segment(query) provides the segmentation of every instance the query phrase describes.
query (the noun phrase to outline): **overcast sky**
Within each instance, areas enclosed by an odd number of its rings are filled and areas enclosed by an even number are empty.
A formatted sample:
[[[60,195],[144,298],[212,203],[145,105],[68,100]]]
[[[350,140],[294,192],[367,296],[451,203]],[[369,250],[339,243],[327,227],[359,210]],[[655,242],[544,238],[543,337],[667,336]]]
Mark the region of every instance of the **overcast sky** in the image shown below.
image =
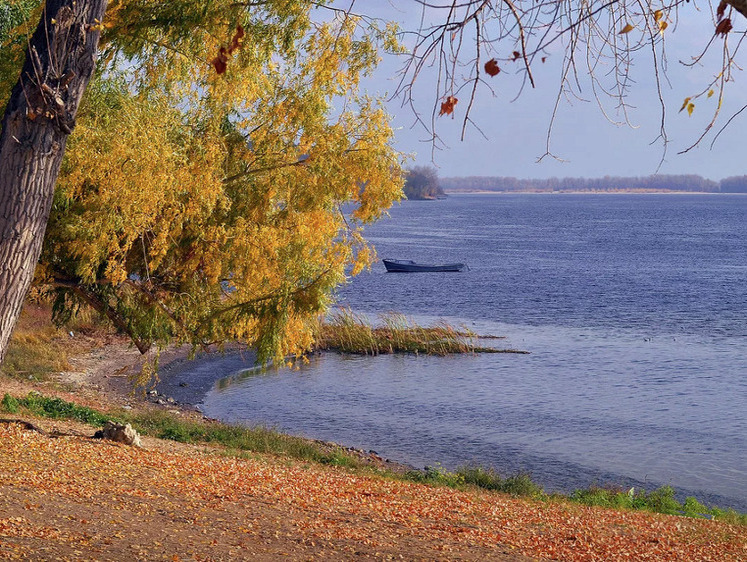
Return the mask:
[[[548,126],[559,84],[561,54],[553,52],[545,64],[534,65],[536,89],[526,89],[517,101],[511,102],[518,90],[519,79],[510,66],[502,64],[503,72],[491,80],[497,96],[484,89],[478,97],[472,114],[487,136],[487,140],[475,129],[468,130],[466,141],[459,140],[464,104],[456,104],[455,119],[444,117],[438,118],[438,133],[449,147],[435,152],[435,162],[442,177],[476,175],[515,176],[520,178],[626,176],[641,176],[656,173],[665,148],[656,139],[659,131],[660,109],[648,56],[643,52],[631,74],[637,81],[628,102],[637,108],[631,113],[635,128],[615,126],[605,119],[595,102],[562,102],[552,138],[552,151],[567,162],[546,158],[539,164],[536,159],[544,153]],[[747,161],[744,148],[744,118],[737,118],[710,149],[711,137],[684,156],[676,154],[696,140],[712,117],[717,97],[698,100],[693,116],[679,110],[685,97],[698,93],[720,69],[718,45],[704,66],[687,69],[678,60],[689,60],[700,52],[713,34],[714,26],[708,7],[691,2],[683,5],[676,29],[665,32],[668,70],[663,93],[667,108],[666,125],[670,141],[665,160],[658,172],[664,174],[693,173],[715,180],[734,175],[747,175]],[[431,164],[432,148],[423,130],[413,126],[413,116],[410,109],[393,100],[387,104],[397,131],[397,146],[402,152],[416,154],[415,164]],[[418,29],[420,9],[414,0],[356,0],[356,12],[398,21],[403,30]],[[392,93],[396,86],[396,73],[405,61],[387,55],[366,88],[381,94]],[[745,102],[745,96],[740,95],[742,72],[738,70],[728,91],[720,122],[740,109]],[[420,111],[429,115],[434,102],[432,76],[423,75],[418,84],[416,102]],[[745,29],[744,20],[737,14],[734,18],[736,31]],[[516,46],[507,44],[504,50],[509,54]],[[585,84],[583,93],[591,97],[591,90]],[[736,43],[737,35],[732,31],[731,40]]]

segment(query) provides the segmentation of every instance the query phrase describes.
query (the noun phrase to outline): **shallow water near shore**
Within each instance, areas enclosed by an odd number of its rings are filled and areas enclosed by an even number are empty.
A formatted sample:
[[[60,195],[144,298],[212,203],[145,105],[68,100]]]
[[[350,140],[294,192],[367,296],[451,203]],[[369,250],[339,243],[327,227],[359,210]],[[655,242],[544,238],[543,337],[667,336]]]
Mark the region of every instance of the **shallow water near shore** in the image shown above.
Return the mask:
[[[392,210],[392,217],[367,230],[381,256],[433,262],[466,261],[472,270],[461,274],[385,274],[381,265],[351,281],[338,295],[344,304],[372,315],[394,309],[426,324],[442,318],[480,333],[504,335],[507,340],[485,340],[490,345],[528,350],[530,355],[401,356],[353,357],[324,354],[298,370],[235,372],[208,391],[202,406],[206,415],[237,423],[264,424],[290,432],[378,451],[380,455],[420,466],[442,463],[446,469],[470,463],[492,466],[504,474],[524,470],[549,489],[566,491],[598,482],[652,488],[666,483],[703,501],[747,511],[747,305],[747,196],[516,195],[512,196],[460,196],[437,202],[408,202]]]

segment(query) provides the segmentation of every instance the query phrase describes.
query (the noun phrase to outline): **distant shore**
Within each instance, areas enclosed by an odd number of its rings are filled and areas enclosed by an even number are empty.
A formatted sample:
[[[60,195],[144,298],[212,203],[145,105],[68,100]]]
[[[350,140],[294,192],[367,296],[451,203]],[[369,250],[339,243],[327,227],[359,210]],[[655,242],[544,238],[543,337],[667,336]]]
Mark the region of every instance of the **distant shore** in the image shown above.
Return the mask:
[[[597,190],[585,190],[573,191],[569,190],[557,191],[506,191],[484,190],[445,190],[446,195],[509,195],[518,194],[541,195],[564,195],[566,194],[579,195],[587,194],[592,195],[656,195],[661,194],[684,195],[747,195],[747,193],[734,193],[718,192],[696,191],[653,190],[646,191],[642,190],[623,190],[619,191]]]

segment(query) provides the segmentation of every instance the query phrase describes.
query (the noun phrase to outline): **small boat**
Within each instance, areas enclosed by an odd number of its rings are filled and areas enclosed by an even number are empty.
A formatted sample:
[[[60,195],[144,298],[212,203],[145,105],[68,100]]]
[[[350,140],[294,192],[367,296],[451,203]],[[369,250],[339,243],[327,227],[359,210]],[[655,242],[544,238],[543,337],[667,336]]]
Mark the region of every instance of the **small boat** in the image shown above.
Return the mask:
[[[469,268],[464,263],[442,264],[420,264],[410,260],[400,260],[384,259],[383,262],[386,268],[387,272],[459,272]]]

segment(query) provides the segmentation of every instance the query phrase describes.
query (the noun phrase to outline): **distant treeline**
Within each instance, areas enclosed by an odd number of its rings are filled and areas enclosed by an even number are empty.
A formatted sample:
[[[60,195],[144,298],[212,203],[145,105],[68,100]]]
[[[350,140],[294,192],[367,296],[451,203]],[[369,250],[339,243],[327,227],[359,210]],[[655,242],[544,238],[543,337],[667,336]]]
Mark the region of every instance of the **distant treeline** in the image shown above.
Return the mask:
[[[406,170],[404,192],[407,199],[414,200],[435,199],[444,194],[438,177],[437,170],[431,166],[416,166]]]
[[[520,179],[512,177],[493,177],[481,176],[441,178],[440,185],[446,192],[463,192],[486,191],[509,192],[654,192],[675,191],[679,192],[736,193],[747,193],[747,176],[730,177],[717,182],[695,175],[652,175],[645,177],[620,177],[606,176],[602,178],[559,178],[537,179]]]

